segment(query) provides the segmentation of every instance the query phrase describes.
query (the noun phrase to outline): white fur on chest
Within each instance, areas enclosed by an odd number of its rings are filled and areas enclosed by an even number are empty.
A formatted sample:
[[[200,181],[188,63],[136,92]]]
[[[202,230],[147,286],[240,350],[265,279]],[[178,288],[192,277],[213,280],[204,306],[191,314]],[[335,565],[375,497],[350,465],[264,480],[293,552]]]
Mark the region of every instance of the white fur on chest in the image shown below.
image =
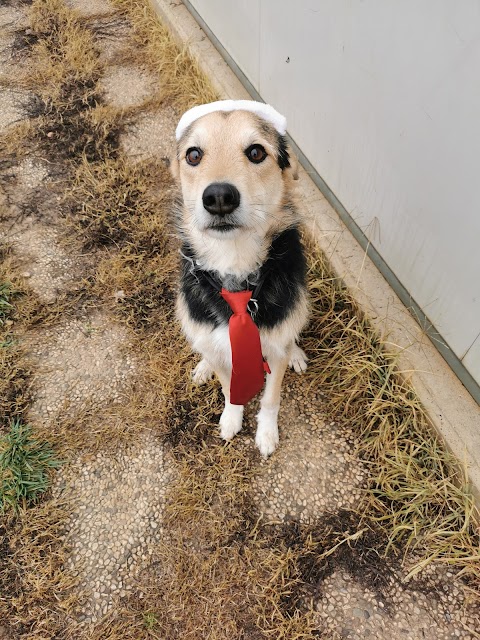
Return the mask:
[[[207,271],[215,271],[222,278],[229,274],[234,274],[239,280],[243,280],[251,273],[255,272],[265,260],[268,250],[268,244],[266,240],[252,231],[247,232],[243,231],[233,232],[233,237],[222,239],[221,252],[219,248],[219,239],[202,234],[195,228],[189,229],[189,240],[194,250],[201,268]]]
[[[192,320],[182,293],[180,294],[177,303],[177,313],[184,332],[191,345],[193,350],[202,355],[212,366],[231,367],[231,350],[228,325],[223,325],[213,329],[209,326]],[[300,299],[290,315],[274,329],[260,330],[260,336],[263,356],[268,360],[269,358],[290,356],[290,350],[297,339],[306,322],[308,311],[306,295],[302,292]]]

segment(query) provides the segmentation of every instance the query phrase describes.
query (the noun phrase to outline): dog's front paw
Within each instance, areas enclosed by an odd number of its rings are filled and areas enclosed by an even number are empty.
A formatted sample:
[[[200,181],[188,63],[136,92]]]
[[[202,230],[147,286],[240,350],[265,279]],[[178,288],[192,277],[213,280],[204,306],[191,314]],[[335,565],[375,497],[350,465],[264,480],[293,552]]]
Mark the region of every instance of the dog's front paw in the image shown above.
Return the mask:
[[[291,351],[291,356],[289,362],[289,367],[295,370],[295,372],[300,373],[304,372],[307,368],[308,359],[304,351],[296,344],[294,344]]]
[[[243,406],[227,404],[225,407],[220,418],[219,424],[220,428],[220,436],[225,440],[229,441],[241,430],[243,418]]]
[[[273,408],[269,409],[261,408],[257,416],[257,429],[255,443],[261,454],[265,458],[273,454],[279,442],[278,423],[277,425],[278,408]]]
[[[192,371],[192,380],[196,385],[201,386],[205,384],[210,380],[213,375],[213,370],[209,364],[205,359],[202,359]]]

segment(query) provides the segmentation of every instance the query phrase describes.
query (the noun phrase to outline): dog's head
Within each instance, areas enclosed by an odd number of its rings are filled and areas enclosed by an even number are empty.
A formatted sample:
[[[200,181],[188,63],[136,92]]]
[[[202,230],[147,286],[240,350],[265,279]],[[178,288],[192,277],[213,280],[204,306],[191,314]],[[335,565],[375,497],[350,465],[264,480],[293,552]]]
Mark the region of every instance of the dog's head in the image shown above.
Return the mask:
[[[287,227],[294,222],[294,209],[291,203],[290,181],[297,178],[297,165],[288,148],[282,129],[273,118],[266,118],[252,109],[215,110],[208,112],[209,105],[203,105],[207,113],[186,123],[177,130],[177,150],[171,164],[173,174],[180,185],[183,198],[180,225],[187,236],[221,239],[239,238],[244,234],[263,238]],[[246,102],[247,107],[258,104]],[[284,118],[268,107],[279,118]]]

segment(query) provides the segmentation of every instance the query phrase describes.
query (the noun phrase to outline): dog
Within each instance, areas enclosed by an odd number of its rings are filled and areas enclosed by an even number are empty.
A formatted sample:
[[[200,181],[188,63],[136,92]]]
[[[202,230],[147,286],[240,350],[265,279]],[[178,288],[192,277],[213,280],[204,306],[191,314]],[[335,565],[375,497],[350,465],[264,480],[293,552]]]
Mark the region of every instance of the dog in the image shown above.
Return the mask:
[[[269,105],[252,101],[220,101],[192,108],[183,115],[176,130],[176,152],[171,161],[172,173],[179,187],[180,196],[176,222],[181,239],[181,278],[176,307],[177,316],[192,349],[203,357],[193,372],[193,381],[202,385],[215,373],[220,381],[226,403],[219,421],[221,438],[229,441],[241,430],[244,406],[230,403],[230,387],[232,376],[232,349],[229,337],[229,322],[233,311],[219,293],[222,288],[230,292],[249,290],[255,293],[249,311],[259,331],[262,352],[270,367],[257,416],[256,444],[262,456],[269,457],[279,443],[278,422],[282,381],[288,364],[298,372],[306,370],[307,358],[296,342],[308,319],[308,303],[305,280],[306,264],[299,229],[300,220],[293,194],[293,181],[298,179],[297,164],[285,140],[286,120]]]

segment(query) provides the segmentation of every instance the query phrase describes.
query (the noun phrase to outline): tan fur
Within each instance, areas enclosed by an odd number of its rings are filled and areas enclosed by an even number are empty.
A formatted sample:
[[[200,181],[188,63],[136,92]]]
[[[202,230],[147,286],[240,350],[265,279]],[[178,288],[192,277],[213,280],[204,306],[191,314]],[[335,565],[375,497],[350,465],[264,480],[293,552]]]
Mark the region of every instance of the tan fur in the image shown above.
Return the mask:
[[[252,113],[241,111],[234,111],[228,113],[214,112],[199,119],[187,130],[178,143],[176,156],[172,159],[171,166],[173,175],[180,183],[183,199],[183,205],[180,223],[183,231],[207,269],[216,270],[221,274],[234,273],[239,276],[251,273],[265,260],[272,236],[295,222],[294,212],[282,209],[291,199],[295,169],[290,168],[280,169],[277,162],[277,138],[275,130]],[[241,192],[241,203],[235,214],[243,227],[222,239],[224,248],[219,261],[218,253],[218,232],[204,231],[211,217],[203,208],[202,195],[206,187],[213,182],[230,182]],[[261,164],[252,164],[245,155],[245,149],[255,143],[263,145],[269,155]],[[191,167],[185,160],[186,151],[191,147],[199,147],[205,152],[199,166]],[[294,159],[291,167],[297,167]]]
[[[291,206],[293,197],[293,182],[298,176],[296,159],[290,154],[290,166],[282,170],[278,163],[278,135],[272,127],[254,114],[244,111],[211,113],[195,121],[186,131],[178,143],[177,152],[171,163],[172,173],[180,185],[183,198],[179,224],[182,233],[193,248],[202,268],[219,273],[220,277],[234,275],[241,280],[261,266],[265,260],[274,235],[297,223],[296,207]],[[302,292],[295,307],[285,321],[271,330],[261,330],[260,334],[263,354],[268,359],[272,372],[268,375],[259,413],[256,443],[263,456],[271,455],[278,443],[277,419],[283,375],[289,362],[300,372],[306,368],[305,354],[297,347],[296,342],[307,318],[308,308],[306,297]],[[225,398],[225,408],[220,419],[220,435],[228,441],[242,428],[243,408],[229,403],[229,383],[231,372],[231,353],[227,325],[212,330],[210,326],[192,321],[184,297],[180,293],[177,303],[177,314],[184,331],[192,346],[204,359],[194,372],[194,379],[200,383],[205,382],[213,370],[221,382]],[[204,209],[202,195],[207,186],[216,182],[229,182],[237,188],[241,196],[239,207],[231,214],[239,228],[225,233],[210,229],[211,215]],[[269,154],[263,162],[254,165],[245,155],[245,150],[252,144],[261,144]],[[187,151],[191,146],[203,150],[203,156],[198,166],[190,166],[185,159]]]

